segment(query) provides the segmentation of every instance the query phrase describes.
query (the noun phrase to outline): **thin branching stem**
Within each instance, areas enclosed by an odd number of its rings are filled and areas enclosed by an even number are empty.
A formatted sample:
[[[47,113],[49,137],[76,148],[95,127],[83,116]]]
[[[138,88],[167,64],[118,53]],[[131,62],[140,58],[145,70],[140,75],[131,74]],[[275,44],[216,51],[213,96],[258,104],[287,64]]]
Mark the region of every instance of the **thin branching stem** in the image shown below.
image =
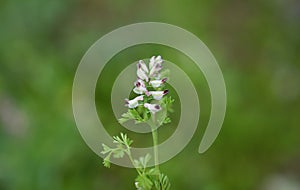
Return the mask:
[[[132,157],[131,153],[130,148],[127,148],[127,154],[130,160],[135,168],[139,175],[143,175],[142,174],[136,166]]]

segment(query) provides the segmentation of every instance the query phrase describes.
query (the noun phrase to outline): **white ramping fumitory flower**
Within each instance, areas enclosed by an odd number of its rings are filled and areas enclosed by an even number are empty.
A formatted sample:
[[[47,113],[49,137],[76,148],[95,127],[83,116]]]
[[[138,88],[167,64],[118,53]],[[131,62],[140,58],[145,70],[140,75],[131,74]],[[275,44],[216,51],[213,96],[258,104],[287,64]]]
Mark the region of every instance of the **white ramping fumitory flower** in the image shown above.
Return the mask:
[[[161,86],[161,85],[167,81],[167,78],[165,78],[161,80],[153,80],[148,83],[152,86],[152,87],[157,88]]]
[[[163,61],[161,57],[162,56],[156,56],[158,57],[152,56],[154,57],[151,57],[149,65],[150,73],[149,71],[149,76],[150,78],[155,77],[158,75],[159,75],[159,71],[162,69],[162,65]]]
[[[153,113],[153,114],[161,110],[161,106],[157,104],[153,104],[145,103],[144,106],[145,108],[149,109],[149,111]]]
[[[146,80],[147,83],[149,79],[148,77],[148,73],[149,71],[145,63],[143,62],[145,61],[140,60],[138,64],[137,65],[137,75],[139,79]]]
[[[149,94],[152,95],[155,100],[161,100],[161,99],[164,95],[168,94],[168,90],[163,90],[165,91],[149,91]]]
[[[135,98],[131,100],[125,99],[125,105],[129,107],[130,108],[134,108],[138,106],[139,104],[138,100],[139,101],[141,101],[145,98],[142,97],[145,95],[141,95],[139,96],[138,96]]]
[[[149,72],[148,68],[143,60],[140,60],[139,63],[143,71],[144,70],[147,74]]]
[[[147,89],[143,80],[139,79],[134,83],[135,87],[133,90],[136,94],[144,94],[142,93],[148,94],[147,91]]]

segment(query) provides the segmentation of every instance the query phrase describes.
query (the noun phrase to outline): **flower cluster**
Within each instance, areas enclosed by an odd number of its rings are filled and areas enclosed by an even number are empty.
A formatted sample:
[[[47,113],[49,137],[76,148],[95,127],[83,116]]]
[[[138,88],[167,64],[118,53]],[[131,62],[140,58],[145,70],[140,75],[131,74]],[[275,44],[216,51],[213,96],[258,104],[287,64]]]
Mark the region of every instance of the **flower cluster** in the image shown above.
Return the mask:
[[[158,101],[162,99],[164,95],[168,94],[169,90],[163,90],[163,85],[167,80],[167,78],[161,78],[161,73],[162,65],[163,61],[160,55],[156,57],[154,55],[150,60],[148,67],[145,62],[141,59],[137,64],[137,79],[134,83],[134,87],[133,92],[138,95],[138,96],[130,100],[125,98],[125,105],[129,108],[135,108],[142,105],[145,109],[146,108],[153,114],[161,110],[161,106],[157,103],[151,103],[153,99]]]

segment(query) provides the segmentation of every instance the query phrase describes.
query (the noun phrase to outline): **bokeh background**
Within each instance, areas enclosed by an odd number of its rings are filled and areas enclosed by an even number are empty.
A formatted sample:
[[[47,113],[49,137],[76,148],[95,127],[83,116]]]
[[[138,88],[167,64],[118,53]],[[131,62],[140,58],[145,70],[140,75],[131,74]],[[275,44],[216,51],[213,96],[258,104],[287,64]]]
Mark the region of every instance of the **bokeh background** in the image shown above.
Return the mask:
[[[111,110],[110,101],[111,86],[119,71],[128,63],[158,54],[175,63],[188,73],[196,86],[201,104],[201,111],[199,127],[190,143],[180,154],[161,166],[162,170],[169,175],[173,189],[213,190],[300,190],[300,36],[300,2],[296,0],[256,0],[250,1],[236,0],[220,1],[174,0],[154,1],[118,0],[50,0],[1,0],[0,5],[0,179],[0,190],[9,190],[60,189],[67,190],[134,189],[133,181],[136,176],[135,170],[116,166],[109,169],[102,167],[102,159],[90,150],[81,137],[76,127],[72,113],[71,97],[72,83],[76,68],[85,52],[101,36],[121,26],[138,22],[151,21],[164,22],[180,26],[195,34],[208,46],[215,56],[223,72],[227,87],[228,101],[226,117],[222,131],[213,146],[204,155],[196,153],[209,118],[210,108],[210,96],[207,84],[202,74],[193,63],[187,64],[190,60],[180,53],[172,49],[156,45],[145,45],[133,47],[121,52],[113,58],[100,76],[106,83],[99,82],[96,91],[96,101],[99,114],[111,134],[115,135],[122,131],[132,135],[137,147],[149,145],[150,135],[133,134],[119,125]],[[160,141],[167,139],[177,125],[171,124],[160,130]],[[178,111],[172,117],[176,120]]]

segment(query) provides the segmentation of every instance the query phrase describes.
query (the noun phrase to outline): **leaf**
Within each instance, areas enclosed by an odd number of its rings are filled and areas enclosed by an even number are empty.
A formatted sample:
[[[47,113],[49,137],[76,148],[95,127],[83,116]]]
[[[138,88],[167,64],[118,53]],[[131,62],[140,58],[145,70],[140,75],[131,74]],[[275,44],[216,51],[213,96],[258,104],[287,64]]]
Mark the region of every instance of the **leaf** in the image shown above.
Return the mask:
[[[140,106],[135,109],[127,109],[129,110],[125,113],[121,115],[123,116],[119,119],[118,120],[120,124],[122,124],[130,120],[135,120],[136,123],[140,123],[149,120],[149,114],[147,109],[142,106]]]
[[[119,141],[121,145],[122,144],[129,148],[130,146],[133,142],[133,140],[129,139],[126,134],[120,133],[121,138],[117,137],[118,141],[118,143]]]
[[[163,121],[163,124],[166,124],[171,123],[171,119],[169,117],[165,117]]]
[[[143,113],[143,119],[145,122],[149,120],[150,118],[150,112],[147,110],[146,109]]]
[[[160,174],[159,170],[155,169],[157,168],[153,168],[147,171],[147,175],[154,176],[156,176]]]
[[[114,139],[113,143],[118,144],[124,144],[122,140],[119,136],[113,136],[113,140]]]
[[[123,117],[119,119],[118,118],[118,122],[121,124],[122,124],[128,121],[129,120],[131,119],[124,117]],[[122,114],[122,116],[123,116],[123,115]]]
[[[174,110],[173,111],[172,106],[175,100],[170,96],[165,96],[167,97],[164,97],[161,101],[163,107],[165,107],[168,112],[173,112]]]
[[[160,174],[159,177],[159,181],[155,180],[157,181],[154,182],[155,186],[156,189],[169,190],[171,186],[169,179],[165,174]]]
[[[144,156],[145,163],[145,167],[147,164],[151,159],[151,155],[150,154],[146,154],[145,158]]]
[[[135,168],[139,168],[137,169],[143,168],[142,165],[139,160],[134,159],[133,161],[134,163]]]
[[[114,141],[112,142],[116,144],[116,148],[111,148],[104,144],[102,144],[103,148],[103,151],[100,152],[103,154],[109,154],[104,158],[103,162],[103,165],[106,167],[110,167],[110,159],[111,155],[115,158],[120,158],[124,157],[125,153],[130,154],[130,146],[133,142],[132,140],[128,138],[126,134],[121,133],[120,136],[113,136]]]
[[[120,158],[124,157],[125,152],[124,154],[124,152],[125,150],[121,148],[116,148],[118,149],[114,149],[113,152],[113,157],[116,158]]]
[[[134,160],[134,164],[137,168],[141,168],[146,169],[147,167],[148,162],[151,160],[151,156],[150,154],[146,154],[144,157],[140,157],[139,160]]]
[[[162,106],[163,110],[157,114],[157,119],[159,126],[164,125],[162,124],[167,124],[171,122],[171,120],[168,116],[169,111],[170,112],[173,112],[172,105],[174,101],[171,96],[167,96],[163,98],[160,102],[161,106]]]
[[[150,154],[146,154],[146,156],[144,158],[144,166],[143,164],[144,168],[146,168],[148,163],[151,159],[151,155]]]
[[[103,159],[103,162],[102,162],[105,167],[110,168],[110,155],[109,155]]]
[[[102,144],[103,149],[104,150],[100,152],[103,154],[106,154],[112,151],[112,149],[111,148],[104,144]]]
[[[138,189],[148,190],[152,190],[151,189],[153,185],[153,182],[145,175],[139,175],[136,179],[136,185]]]
[[[130,120],[134,120],[135,118],[134,117],[128,109],[128,112],[122,114],[121,118],[119,119],[118,120],[120,124],[122,124]]]
[[[134,119],[135,120],[139,122],[142,122],[143,120],[143,119],[140,115],[138,111],[135,109],[130,109],[129,111],[132,116]]]
[[[143,168],[146,168],[149,161],[150,161],[151,157],[151,155],[150,154],[146,154],[146,156],[144,157],[140,157],[139,159],[141,164]]]
[[[171,185],[169,181],[169,179],[165,174],[161,174],[160,177],[160,181],[162,189],[169,190]]]

